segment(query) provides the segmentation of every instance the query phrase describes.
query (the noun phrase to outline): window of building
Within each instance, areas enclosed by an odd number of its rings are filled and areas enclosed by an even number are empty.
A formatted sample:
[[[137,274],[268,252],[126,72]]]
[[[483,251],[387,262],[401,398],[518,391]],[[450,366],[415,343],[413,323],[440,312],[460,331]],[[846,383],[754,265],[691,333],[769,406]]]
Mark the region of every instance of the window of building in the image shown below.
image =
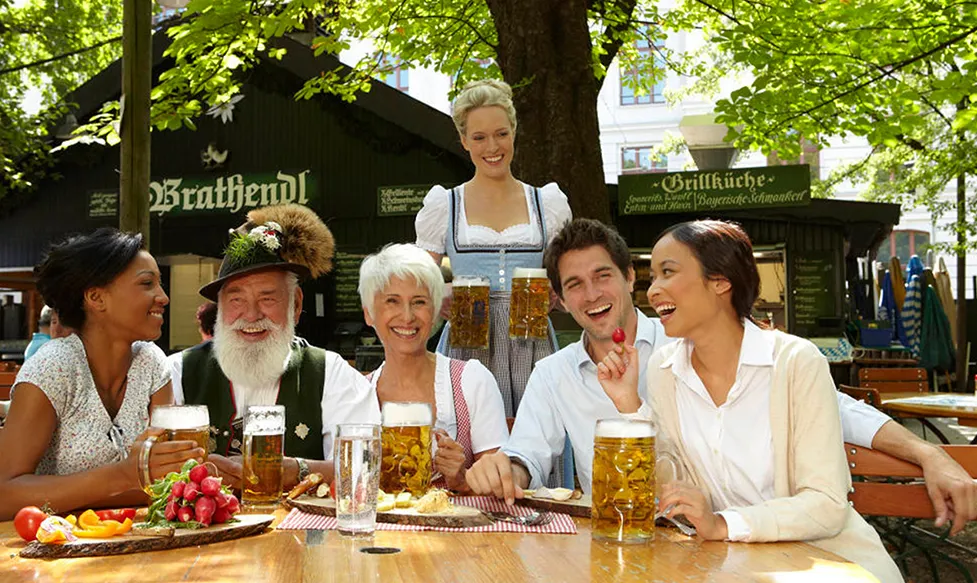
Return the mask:
[[[668,168],[668,159],[665,155],[652,156],[652,147],[639,147],[637,148],[622,148],[622,154],[621,167],[622,173],[629,174],[652,173],[660,173],[667,172]]]
[[[387,85],[406,93],[409,93],[409,70],[402,61],[398,58],[385,55],[380,64],[380,70],[384,73],[383,80]]]
[[[910,258],[914,255],[923,256],[926,252],[931,241],[929,232],[915,230],[899,230],[891,233],[887,241],[883,242],[878,251],[877,260],[886,263],[890,261],[892,257],[897,257],[902,265],[906,266]]]
[[[638,94],[634,88],[650,85],[651,79],[647,71],[643,74],[636,68],[621,71],[621,105],[633,105],[659,103],[665,103],[663,94],[665,86],[664,79],[659,80],[651,86],[648,92]],[[653,45],[646,36],[637,39],[636,46],[640,60],[645,62],[652,61],[655,69],[662,72],[665,68],[665,63],[659,52],[664,48],[664,40],[657,40]]]

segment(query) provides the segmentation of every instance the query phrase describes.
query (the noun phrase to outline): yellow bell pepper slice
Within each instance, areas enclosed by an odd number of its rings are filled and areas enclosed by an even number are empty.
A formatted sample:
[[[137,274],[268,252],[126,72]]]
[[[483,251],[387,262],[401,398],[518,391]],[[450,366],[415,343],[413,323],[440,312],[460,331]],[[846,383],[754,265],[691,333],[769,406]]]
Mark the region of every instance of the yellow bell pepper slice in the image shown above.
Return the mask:
[[[82,528],[96,528],[101,526],[101,521],[95,512],[89,509],[83,512],[78,519],[78,525]]]
[[[65,520],[74,527],[77,526],[77,518],[74,514],[67,516]]]
[[[116,525],[108,524],[101,526],[75,530],[74,534],[80,538],[109,538],[113,536],[117,533],[119,523],[114,521]]]

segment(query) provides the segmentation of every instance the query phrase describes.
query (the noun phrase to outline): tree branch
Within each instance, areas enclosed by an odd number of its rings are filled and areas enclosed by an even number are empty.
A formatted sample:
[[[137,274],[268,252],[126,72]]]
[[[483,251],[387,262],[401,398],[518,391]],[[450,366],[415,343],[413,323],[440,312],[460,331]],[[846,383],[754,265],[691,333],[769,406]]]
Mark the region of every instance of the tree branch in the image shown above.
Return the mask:
[[[600,62],[604,69],[608,68],[616,57],[622,45],[626,31],[634,24],[633,18],[637,0],[616,0],[612,2],[623,12],[624,18],[611,23],[607,26],[602,34],[603,39],[601,43],[602,53],[600,57]],[[601,89],[604,77],[597,80],[597,91]]]
[[[123,36],[119,35],[102,41],[93,45],[30,63],[15,66],[3,69],[0,69],[0,76],[19,71],[39,66],[81,54],[121,40]]]

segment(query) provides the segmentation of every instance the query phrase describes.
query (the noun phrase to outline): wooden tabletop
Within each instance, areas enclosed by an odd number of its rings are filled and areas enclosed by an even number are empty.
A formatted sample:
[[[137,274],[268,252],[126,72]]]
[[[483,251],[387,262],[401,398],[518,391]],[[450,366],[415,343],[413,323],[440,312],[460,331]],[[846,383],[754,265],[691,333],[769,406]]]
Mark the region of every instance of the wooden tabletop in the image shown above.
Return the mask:
[[[914,415],[925,417],[950,417],[957,418],[961,425],[977,426],[977,396],[963,393],[923,393],[919,392],[901,393],[885,393],[880,393],[883,409],[890,412]]]
[[[107,580],[149,582],[220,582],[327,583],[340,582],[385,583],[398,581],[500,583],[508,581],[673,582],[691,583],[710,581],[715,583],[817,581],[877,581],[867,571],[830,553],[802,543],[757,544],[706,542],[687,538],[672,529],[661,529],[654,544],[623,546],[591,541],[589,520],[577,520],[578,535],[378,531],[372,540],[349,540],[332,531],[272,531],[253,537],[198,547],[108,557],[48,560],[22,559],[17,554],[25,544],[17,537],[11,522],[0,523],[0,570],[4,582],[49,582],[101,583]],[[360,551],[365,547],[393,547],[401,550],[394,554],[368,554]]]

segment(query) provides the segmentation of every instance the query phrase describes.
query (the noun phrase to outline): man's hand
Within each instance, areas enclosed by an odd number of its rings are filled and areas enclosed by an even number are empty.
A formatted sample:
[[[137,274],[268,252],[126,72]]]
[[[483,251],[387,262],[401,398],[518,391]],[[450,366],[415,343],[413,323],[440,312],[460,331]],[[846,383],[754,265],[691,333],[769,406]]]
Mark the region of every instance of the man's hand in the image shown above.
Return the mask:
[[[728,535],[727,525],[724,518],[720,515],[713,512],[709,500],[701,490],[688,483],[672,483],[662,485],[662,493],[659,503],[659,510],[671,509],[664,515],[669,518],[679,515],[684,515],[694,526],[698,535],[705,540],[725,540]]]
[[[935,526],[940,527],[952,521],[951,535],[955,535],[964,529],[967,522],[977,518],[977,484],[964,469],[939,447],[932,447],[930,452],[921,456],[920,465],[923,470],[925,483],[936,513]]]
[[[503,498],[508,505],[512,505],[517,498],[523,498],[523,488],[529,485],[528,476],[523,468],[512,463],[508,456],[500,450],[489,455],[485,455],[474,464],[466,474],[466,481],[473,492],[478,495],[493,495],[498,498]]]
[[[222,479],[222,484],[227,486],[236,491],[240,491],[242,487],[242,466],[240,457],[234,458],[228,458],[215,454],[210,454],[207,459],[208,462],[212,462],[217,468]]]
[[[436,429],[434,433],[438,447],[434,462],[434,468],[443,475],[449,489],[456,491],[467,490],[465,462],[465,456],[463,447],[450,437],[447,432],[442,429]]]
[[[636,348],[632,345],[620,345],[613,348],[597,366],[598,372],[598,380],[605,392],[615,405],[619,412],[626,414],[637,412],[641,405],[638,389],[639,356]]]

